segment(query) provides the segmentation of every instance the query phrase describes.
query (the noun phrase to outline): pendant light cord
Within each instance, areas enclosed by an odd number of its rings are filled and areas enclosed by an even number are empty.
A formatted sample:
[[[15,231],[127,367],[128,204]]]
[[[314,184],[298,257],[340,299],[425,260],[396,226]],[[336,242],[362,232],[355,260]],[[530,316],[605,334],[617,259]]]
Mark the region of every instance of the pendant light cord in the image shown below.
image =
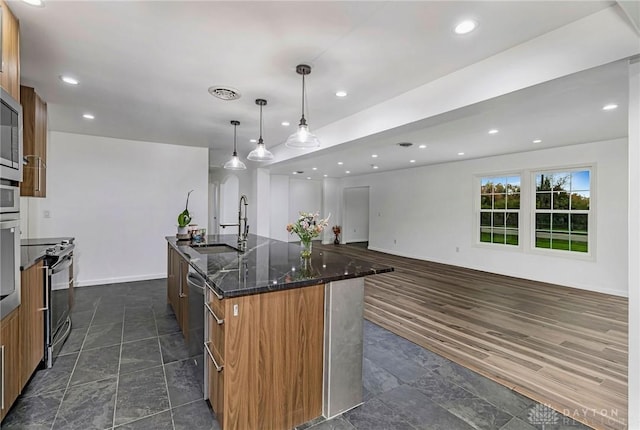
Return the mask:
[[[259,143],[262,143],[263,140],[262,135],[263,115],[262,117],[263,112],[262,111],[263,107],[261,103],[260,108],[260,130]]]
[[[236,135],[237,125],[234,124],[234,151],[233,155],[236,156],[237,156],[236,143]]]
[[[304,116],[305,96],[305,73],[302,73],[302,115],[301,124],[306,124],[305,116]]]

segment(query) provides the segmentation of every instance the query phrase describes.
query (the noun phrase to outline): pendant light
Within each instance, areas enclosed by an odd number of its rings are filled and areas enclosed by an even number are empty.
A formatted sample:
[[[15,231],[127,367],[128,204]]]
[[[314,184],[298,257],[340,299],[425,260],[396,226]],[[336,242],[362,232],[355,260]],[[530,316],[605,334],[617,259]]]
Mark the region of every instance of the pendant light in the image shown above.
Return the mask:
[[[232,120],[230,123],[234,126],[234,147],[233,154],[230,160],[224,164],[224,169],[235,170],[242,170],[247,169],[245,165],[238,157],[236,149],[236,130],[238,125],[240,125],[240,122],[236,120]]]
[[[256,148],[250,152],[247,158],[253,161],[268,161],[273,159],[273,154],[266,149],[262,136],[262,124],[263,126],[262,114],[263,106],[267,105],[267,101],[263,99],[256,99],[255,103],[260,106],[260,135],[257,144]]]
[[[302,116],[297,131],[290,136],[284,144],[289,147],[306,149],[309,148],[314,148],[320,146],[320,142],[318,138],[309,131],[304,114],[305,98],[305,75],[311,74],[311,67],[307,65],[301,64],[296,67],[296,72],[302,76]]]

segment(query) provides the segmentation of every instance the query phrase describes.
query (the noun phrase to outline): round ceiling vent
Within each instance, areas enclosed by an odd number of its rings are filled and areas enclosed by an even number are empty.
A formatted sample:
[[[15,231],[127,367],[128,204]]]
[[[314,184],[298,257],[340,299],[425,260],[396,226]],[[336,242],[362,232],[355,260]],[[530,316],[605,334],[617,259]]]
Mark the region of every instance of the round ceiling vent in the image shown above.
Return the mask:
[[[407,148],[412,146],[414,144],[410,142],[401,142],[397,144],[401,147]]]
[[[228,87],[217,86],[213,86],[208,88],[208,92],[213,96],[220,99],[228,101],[240,99],[241,95],[238,90]]]

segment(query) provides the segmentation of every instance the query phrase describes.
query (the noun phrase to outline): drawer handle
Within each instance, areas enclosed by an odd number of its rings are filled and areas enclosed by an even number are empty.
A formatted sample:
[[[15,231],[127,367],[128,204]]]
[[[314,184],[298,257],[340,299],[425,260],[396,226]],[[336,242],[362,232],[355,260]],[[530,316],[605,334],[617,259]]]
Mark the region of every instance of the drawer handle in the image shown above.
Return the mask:
[[[223,298],[223,296],[221,295],[210,286],[208,282],[205,281],[205,283],[210,291],[220,300],[224,299]]]
[[[218,372],[222,371],[224,366],[220,366],[216,361],[208,345],[209,344],[212,342],[205,342],[204,345],[208,355],[216,368],[217,372]]]
[[[4,410],[5,408],[5,386],[4,388],[5,382],[5,345],[0,345],[1,351],[1,367],[2,365],[1,374],[2,384],[0,387],[2,389],[1,398],[1,409]]]
[[[218,325],[222,325],[224,323],[224,319],[220,319],[214,312],[210,306],[205,302],[204,304],[207,310],[209,311],[216,321]]]

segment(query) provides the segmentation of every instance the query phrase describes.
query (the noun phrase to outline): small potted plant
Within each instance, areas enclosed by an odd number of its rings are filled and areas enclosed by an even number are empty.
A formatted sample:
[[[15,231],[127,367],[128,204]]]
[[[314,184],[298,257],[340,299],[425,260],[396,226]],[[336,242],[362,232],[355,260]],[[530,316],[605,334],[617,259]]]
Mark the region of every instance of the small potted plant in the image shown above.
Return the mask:
[[[177,234],[178,238],[188,238],[189,234],[188,233],[188,227],[192,219],[190,214],[188,210],[188,205],[189,197],[193,190],[190,190],[187,196],[185,208],[178,216],[177,220],[178,222],[178,232]]]

